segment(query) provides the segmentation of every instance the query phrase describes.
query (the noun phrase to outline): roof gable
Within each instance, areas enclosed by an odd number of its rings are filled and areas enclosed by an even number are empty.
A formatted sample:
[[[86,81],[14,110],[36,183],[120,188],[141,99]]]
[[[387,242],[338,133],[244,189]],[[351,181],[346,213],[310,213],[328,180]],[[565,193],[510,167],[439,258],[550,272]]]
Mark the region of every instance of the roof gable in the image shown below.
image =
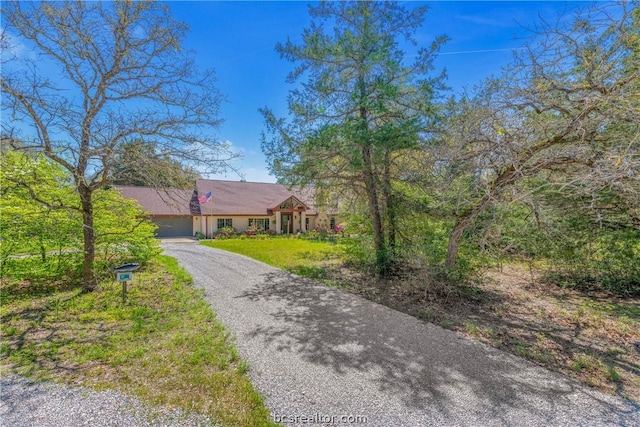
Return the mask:
[[[271,210],[275,211],[280,210],[307,210],[308,206],[304,203],[300,201],[297,197],[291,195],[291,196],[272,207]]]

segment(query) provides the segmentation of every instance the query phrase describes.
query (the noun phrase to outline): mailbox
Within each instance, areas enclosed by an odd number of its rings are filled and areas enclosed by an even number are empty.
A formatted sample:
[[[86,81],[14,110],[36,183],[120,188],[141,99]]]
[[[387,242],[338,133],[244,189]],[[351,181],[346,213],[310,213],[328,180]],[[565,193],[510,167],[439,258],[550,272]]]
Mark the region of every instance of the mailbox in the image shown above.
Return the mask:
[[[122,282],[122,295],[123,303],[127,302],[126,301],[126,286],[127,282],[132,280],[133,276],[133,271],[137,270],[141,265],[137,263],[128,263],[115,267],[111,267],[110,270],[116,273],[116,277],[118,282]]]

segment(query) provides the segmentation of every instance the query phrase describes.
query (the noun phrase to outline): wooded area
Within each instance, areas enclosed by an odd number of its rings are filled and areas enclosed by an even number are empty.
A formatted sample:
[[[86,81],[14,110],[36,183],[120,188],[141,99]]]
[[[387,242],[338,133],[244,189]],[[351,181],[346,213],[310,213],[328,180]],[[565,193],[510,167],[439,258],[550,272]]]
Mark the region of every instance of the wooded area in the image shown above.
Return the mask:
[[[451,96],[445,88],[446,75],[432,65],[447,36],[438,36],[426,48],[415,41],[416,32],[423,24],[428,8],[387,2],[324,2],[309,8],[313,21],[299,45],[287,40],[275,49],[294,65],[288,80],[298,86],[289,93],[289,118],[276,117],[269,108],[262,109],[267,129],[261,142],[272,171],[283,184],[314,186],[320,203],[338,206],[350,235],[359,241],[351,250],[352,261],[382,277],[392,277],[408,265],[426,265],[445,280],[468,280],[480,268],[516,261],[539,267],[552,282],[588,288],[607,289],[624,295],[640,293],[640,81],[640,12],[637,2],[596,4],[553,22],[540,22],[507,69],[461,95]],[[213,71],[198,72],[191,53],[178,50],[187,28],[172,18],[167,8],[155,3],[45,3],[37,5],[14,2],[2,6],[7,24],[3,34],[2,108],[13,120],[3,120],[3,153],[24,152],[47,176],[70,183],[81,203],[73,208],[82,213],[84,289],[95,288],[95,194],[113,183],[183,188],[201,172],[198,163],[215,170],[234,156],[208,132],[219,124],[218,107],[222,97],[213,84]],[[59,82],[32,71],[38,67],[33,56],[13,54],[9,29],[29,41],[47,65],[58,67],[67,80]],[[30,182],[14,175],[4,183],[3,192],[16,189],[14,197],[32,197],[38,209],[61,209]],[[59,96],[64,85],[75,88],[76,97]],[[402,48],[416,45],[419,53],[408,58]],[[4,162],[25,162],[11,153]],[[61,167],[44,165],[42,155]]]
[[[269,133],[263,136],[262,147],[276,176],[284,183],[313,185],[327,197],[341,201],[349,233],[358,235],[365,250],[354,251],[353,256],[387,278],[408,262],[426,263],[447,277],[468,277],[475,268],[513,259],[538,264],[554,282],[590,288],[601,288],[624,294],[640,293],[640,10],[637,3],[598,4],[578,12],[569,21],[543,22],[531,30],[531,38],[501,75],[487,80],[463,95],[446,99],[442,75],[433,73],[432,60],[447,37],[438,37],[412,61],[407,61],[399,42],[410,42],[427,9],[406,7],[393,3],[361,2],[357,3],[325,3],[310,9],[314,24],[305,31],[302,44],[285,43],[277,47],[283,57],[296,65],[288,79],[302,84],[289,93],[290,120],[278,118],[268,109],[263,110]]]

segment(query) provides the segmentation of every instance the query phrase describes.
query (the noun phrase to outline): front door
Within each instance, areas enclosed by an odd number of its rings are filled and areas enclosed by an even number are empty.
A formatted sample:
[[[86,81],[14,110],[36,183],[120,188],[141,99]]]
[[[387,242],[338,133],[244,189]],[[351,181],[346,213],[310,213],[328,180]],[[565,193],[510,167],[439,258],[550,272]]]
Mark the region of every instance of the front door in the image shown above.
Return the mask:
[[[282,214],[281,217],[281,233],[283,234],[287,234],[292,233],[293,229],[293,218],[291,214]]]

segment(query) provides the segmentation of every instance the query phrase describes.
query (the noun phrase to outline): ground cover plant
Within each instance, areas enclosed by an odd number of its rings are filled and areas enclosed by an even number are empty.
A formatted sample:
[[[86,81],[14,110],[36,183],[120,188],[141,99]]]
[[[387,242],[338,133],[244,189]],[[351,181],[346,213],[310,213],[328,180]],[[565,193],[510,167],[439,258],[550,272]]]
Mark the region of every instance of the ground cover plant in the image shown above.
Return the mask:
[[[123,305],[120,284],[112,280],[102,281],[98,289],[90,293],[83,292],[79,285],[71,286],[60,281],[52,281],[34,291],[26,281],[3,277],[1,290],[2,310],[0,333],[2,370],[33,378],[77,384],[98,389],[113,388],[138,397],[148,403],[165,405],[204,414],[222,425],[244,426],[261,426],[272,425],[260,395],[254,390],[246,374],[249,367],[239,356],[227,332],[202,297],[202,293],[191,286],[191,277],[179,267],[173,258],[160,256],[153,259],[144,270],[137,272],[129,288],[127,301]]]

